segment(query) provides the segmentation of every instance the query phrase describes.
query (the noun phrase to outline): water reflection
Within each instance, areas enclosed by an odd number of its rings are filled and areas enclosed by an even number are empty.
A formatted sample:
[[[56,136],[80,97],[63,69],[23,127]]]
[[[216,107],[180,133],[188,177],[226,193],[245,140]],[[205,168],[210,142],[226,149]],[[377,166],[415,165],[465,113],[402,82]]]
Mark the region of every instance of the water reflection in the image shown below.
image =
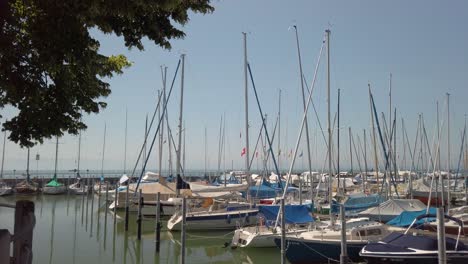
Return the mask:
[[[98,263],[121,264],[149,264],[178,263],[180,256],[180,232],[171,233],[163,229],[161,237],[160,253],[155,253],[155,219],[144,219],[142,227],[142,241],[137,240],[136,214],[131,214],[129,220],[129,232],[124,231],[124,217],[123,212],[118,212],[115,223],[112,212],[106,215],[104,198],[99,205],[92,195],[88,197],[75,195],[47,196],[34,196],[1,198],[2,202],[14,203],[16,199],[26,199],[34,201],[36,205],[36,224],[33,237],[34,263],[84,263],[89,264]],[[197,232],[188,232],[187,237],[186,259],[188,264],[197,263],[278,263],[279,251],[275,249],[267,250],[250,250],[224,248],[224,243],[230,241],[232,234],[226,231],[205,233]],[[14,211],[0,208],[0,227],[13,230]],[[164,228],[167,223],[162,223]],[[39,210],[43,211],[42,216]]]

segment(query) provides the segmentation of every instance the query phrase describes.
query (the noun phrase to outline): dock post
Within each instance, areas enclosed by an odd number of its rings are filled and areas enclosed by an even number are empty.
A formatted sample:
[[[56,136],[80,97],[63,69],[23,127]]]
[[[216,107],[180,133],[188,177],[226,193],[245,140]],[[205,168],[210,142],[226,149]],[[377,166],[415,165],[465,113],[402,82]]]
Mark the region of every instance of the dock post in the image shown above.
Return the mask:
[[[115,226],[116,223],[116,211],[117,207],[118,195],[118,185],[117,183],[115,187],[114,198],[114,203],[113,214],[114,212],[113,218],[113,222]]]
[[[24,200],[16,202],[15,216],[14,233],[15,237],[13,241],[13,253],[14,263],[23,263],[28,264],[32,263],[33,252],[32,248],[33,232],[35,220],[34,209],[34,203],[31,201],[25,201]],[[17,238],[16,236],[21,236]]]
[[[0,263],[10,263],[10,252],[11,236],[8,230],[4,229],[1,229],[0,232]]]
[[[341,247],[340,264],[347,264],[348,262],[347,250],[346,231],[345,211],[344,205],[342,204],[340,204],[340,210],[341,230]]]
[[[105,203],[105,221],[107,222],[108,206],[108,198],[109,186],[109,182],[106,182],[106,188],[105,201],[104,205]]]
[[[128,182],[126,191],[125,204],[125,231],[128,231],[129,213],[129,189],[130,185],[129,184],[129,180]]]
[[[138,206],[137,223],[137,239],[140,240],[141,240],[141,232],[142,216],[142,212],[143,200],[142,191],[140,188],[139,193]]]
[[[447,263],[446,252],[446,245],[444,221],[444,211],[443,207],[439,207],[438,209],[437,207],[437,222],[438,220],[437,229],[438,249],[438,263],[441,264],[445,264]]]
[[[181,236],[181,255],[180,264],[185,264],[185,260],[186,234],[186,197],[183,197],[182,206],[182,217]]]
[[[161,230],[160,215],[161,210],[160,201],[160,192],[158,192],[156,198],[157,203],[156,208],[156,252],[159,252],[160,250],[160,234]]]
[[[285,264],[286,263],[286,259],[285,240],[285,207],[284,198],[282,199],[281,200],[280,208],[281,212],[281,264]]]
[[[101,191],[102,183],[99,179],[98,197],[98,208],[100,208],[101,204],[100,205],[101,199]]]
[[[69,193],[69,189],[68,189],[70,185],[70,175],[68,176],[67,185],[67,193]]]

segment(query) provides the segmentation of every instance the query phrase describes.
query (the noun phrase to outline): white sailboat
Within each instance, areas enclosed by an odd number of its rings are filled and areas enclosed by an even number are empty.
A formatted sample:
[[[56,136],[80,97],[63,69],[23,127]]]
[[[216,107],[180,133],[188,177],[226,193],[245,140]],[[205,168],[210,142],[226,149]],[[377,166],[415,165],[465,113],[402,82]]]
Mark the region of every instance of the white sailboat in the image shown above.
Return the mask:
[[[73,193],[77,195],[81,195],[88,194],[89,192],[89,186],[86,186],[80,175],[80,166],[81,146],[81,131],[80,129],[78,144],[78,153],[76,177],[76,182],[72,184],[68,187],[70,193]]]

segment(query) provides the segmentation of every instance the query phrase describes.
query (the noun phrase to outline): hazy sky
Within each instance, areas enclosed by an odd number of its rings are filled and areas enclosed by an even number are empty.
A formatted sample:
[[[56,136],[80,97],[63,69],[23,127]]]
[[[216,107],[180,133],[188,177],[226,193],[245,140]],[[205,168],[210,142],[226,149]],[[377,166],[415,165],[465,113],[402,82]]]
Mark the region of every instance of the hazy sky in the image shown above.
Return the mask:
[[[295,35],[289,26],[296,24],[298,28],[305,76],[310,85],[326,27],[331,29],[331,73],[332,113],[336,112],[336,89],[341,88],[341,125],[342,167],[348,167],[349,153],[348,126],[362,138],[363,129],[369,129],[370,120],[367,84],[371,83],[379,112],[385,111],[388,119],[389,74],[393,74],[393,107],[397,108],[398,126],[397,137],[401,136],[401,118],[405,119],[411,144],[415,138],[418,113],[424,113],[429,140],[433,138],[436,116],[436,101],[439,101],[441,121],[446,120],[445,93],[451,93],[451,112],[452,164],[457,161],[468,95],[468,60],[467,1],[292,1],[213,1],[215,12],[207,15],[191,14],[190,21],[185,27],[179,26],[186,34],[185,39],[172,41],[172,51],[164,50],[145,39],[145,51],[126,49],[121,38],[93,31],[93,35],[101,42],[101,51],[105,54],[124,54],[133,62],[133,66],[111,80],[112,93],[106,100],[108,107],[100,114],[84,118],[89,128],[83,133],[81,169],[100,169],[105,123],[107,128],[104,169],[123,169],[125,112],[128,108],[128,129],[127,168],[133,167],[143,140],[146,115],[154,111],[158,90],[162,88],[160,70],[161,65],[168,65],[168,84],[172,79],[180,54],[186,53],[184,104],[184,118],[186,126],[186,169],[204,169],[204,129],[207,128],[209,168],[216,168],[220,117],[225,114],[226,121],[226,167],[244,168],[244,159],[239,156],[244,143],[244,89],[242,32],[248,32],[248,55],[264,113],[268,113],[268,123],[271,134],[278,110],[278,90],[282,90],[280,139],[283,155],[293,149],[297,137],[302,111],[302,103]],[[326,128],[326,59],[323,55],[313,96],[322,124]],[[76,136],[66,136],[60,139],[59,156],[59,169],[72,169],[76,167],[78,140]],[[314,167],[322,168],[324,161],[324,145],[314,114],[310,112],[310,128]],[[47,141],[43,145],[32,148],[31,170],[36,169],[35,154],[40,153],[39,169],[54,169],[55,141]],[[8,141],[6,148],[5,169],[25,170],[27,151]],[[169,117],[175,139],[179,112],[180,80],[178,77],[168,109]],[[261,121],[252,90],[250,90],[250,143],[255,144]],[[442,158],[446,157],[446,133],[444,129],[442,147]],[[153,151],[149,167],[156,168],[157,152]],[[290,159],[281,156],[281,168],[288,167]],[[306,154],[306,147],[303,140],[299,152]],[[165,146],[164,164],[167,169],[167,146]],[[297,164],[300,168],[305,162],[302,157]],[[7,117],[12,111],[4,109]]]

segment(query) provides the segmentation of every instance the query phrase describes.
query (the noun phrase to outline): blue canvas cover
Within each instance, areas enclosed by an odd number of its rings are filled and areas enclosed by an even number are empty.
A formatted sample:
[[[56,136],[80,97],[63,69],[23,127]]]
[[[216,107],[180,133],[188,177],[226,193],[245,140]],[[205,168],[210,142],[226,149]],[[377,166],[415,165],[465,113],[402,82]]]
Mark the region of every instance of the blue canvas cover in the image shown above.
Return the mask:
[[[283,194],[283,189],[278,187],[277,183],[273,183],[273,184],[269,182],[264,180],[261,185],[255,186],[251,186],[248,190],[249,194],[253,197],[258,199],[273,198],[280,196]],[[288,187],[287,192],[288,193],[298,191],[298,188],[292,187]],[[243,193],[244,198],[245,197],[245,193]]]
[[[405,211],[403,212],[398,216],[394,218],[388,222],[386,223],[389,225],[401,227],[408,227],[414,220],[418,216],[426,214],[426,210],[423,210],[419,211]],[[419,225],[424,223],[427,222],[432,222],[436,220],[435,218],[425,218],[418,220],[415,224],[415,225]],[[436,208],[432,207],[430,207],[429,212],[429,214],[436,214]]]
[[[300,224],[312,222],[315,220],[311,216],[307,205],[285,205],[285,220],[287,224]],[[258,206],[259,210],[264,216],[267,222],[272,222],[276,221],[278,213],[280,209],[280,205],[271,205],[267,206]]]
[[[369,195],[363,194],[357,194],[353,195],[350,195],[346,200],[344,203],[345,211],[352,211],[357,212],[365,210],[371,207],[377,206],[384,201],[382,196],[378,194],[373,194]],[[338,213],[339,211],[339,204],[334,201],[332,203],[332,212],[334,213]]]

